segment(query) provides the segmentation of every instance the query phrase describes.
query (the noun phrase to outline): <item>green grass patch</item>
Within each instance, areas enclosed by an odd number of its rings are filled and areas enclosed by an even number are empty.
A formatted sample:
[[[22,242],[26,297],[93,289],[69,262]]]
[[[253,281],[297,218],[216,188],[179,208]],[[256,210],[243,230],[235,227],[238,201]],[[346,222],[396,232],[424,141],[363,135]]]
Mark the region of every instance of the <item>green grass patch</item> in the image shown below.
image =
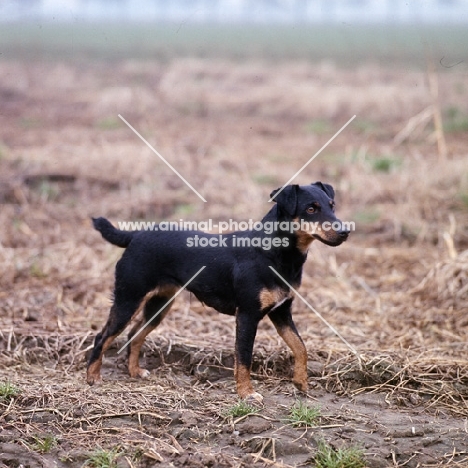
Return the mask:
[[[318,445],[317,453],[315,455],[314,460],[316,468],[365,468],[366,464],[364,460],[363,451],[359,448],[354,446],[345,448],[335,449],[330,445],[325,442],[321,441]]]
[[[375,133],[378,128],[377,124],[369,120],[365,119],[356,118],[352,123],[352,127],[356,129],[357,131],[366,135],[370,134]]]
[[[260,185],[275,186],[279,184],[277,177],[272,175],[264,174],[256,174],[252,176],[252,180],[256,183]]]
[[[7,147],[0,142],[0,161],[1,161],[8,158],[8,152]]]
[[[57,199],[60,194],[60,190],[57,184],[52,183],[44,178],[39,184],[37,190],[41,198],[45,201],[52,201]]]
[[[183,204],[179,204],[176,206],[174,215],[176,216],[185,217],[183,216],[188,216],[194,213],[195,209],[195,206],[191,204],[185,203],[181,203]]]
[[[119,118],[115,117],[107,117],[105,118],[100,120],[96,122],[96,127],[102,130],[114,130],[121,127],[122,126],[122,122]]]
[[[331,133],[332,129],[332,127],[328,121],[320,119],[316,119],[308,122],[305,125],[305,129],[307,133],[310,133],[320,135]]]
[[[57,444],[57,438],[51,434],[47,434],[42,436],[33,436],[33,442],[29,445],[31,449],[37,452],[42,453],[49,453]]]
[[[444,112],[443,123],[444,130],[449,133],[460,133],[468,131],[468,114],[458,108],[459,107],[451,106]]]
[[[350,157],[343,152],[344,153],[328,153],[324,152],[320,154],[320,159],[323,160],[328,163],[328,169],[331,171],[336,168],[332,166],[336,165],[340,166],[347,163],[353,161],[350,161]]]
[[[463,207],[468,209],[468,192],[460,192],[458,196],[463,206]]]
[[[231,417],[236,418],[253,414],[258,413],[259,409],[249,404],[242,400],[241,400],[229,408],[224,413],[225,417]]]
[[[34,261],[31,265],[29,269],[30,276],[40,279],[43,279],[47,277],[47,275],[43,270],[41,266],[38,262]]]
[[[368,159],[374,172],[389,173],[395,169],[401,166],[401,160],[399,157],[389,156],[385,156],[376,158]]]
[[[360,224],[368,225],[377,222],[380,218],[380,214],[377,210],[370,208],[365,210],[359,211],[355,213],[354,214],[352,218],[356,223],[357,227]]]
[[[85,461],[83,467],[96,468],[117,468],[117,460],[121,453],[119,449],[115,448],[111,450],[106,450],[99,448],[94,452],[89,455]]]
[[[321,415],[320,407],[314,406],[310,406],[305,403],[301,401],[297,401],[290,410],[289,417],[289,421],[296,427],[309,427],[317,425],[317,423]]]
[[[387,173],[390,172],[394,164],[393,160],[389,158],[380,158],[372,162],[372,164],[373,170],[377,172],[383,172]]]
[[[4,382],[0,382],[0,401],[8,401],[20,394],[20,389],[8,381]]]
[[[21,117],[18,122],[20,127],[23,129],[28,130],[37,128],[41,127],[42,123],[40,119],[32,117]]]

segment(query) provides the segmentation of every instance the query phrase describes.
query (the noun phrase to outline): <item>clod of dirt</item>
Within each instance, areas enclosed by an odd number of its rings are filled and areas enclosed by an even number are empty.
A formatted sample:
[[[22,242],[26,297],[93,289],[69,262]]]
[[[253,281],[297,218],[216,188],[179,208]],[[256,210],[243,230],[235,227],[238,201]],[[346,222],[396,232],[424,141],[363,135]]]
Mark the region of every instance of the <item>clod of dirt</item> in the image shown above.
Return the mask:
[[[187,411],[183,412],[180,418],[183,424],[188,427],[197,425],[198,419],[195,414],[195,413],[190,411]]]
[[[207,455],[199,453],[192,454],[188,453],[183,455],[177,459],[177,466],[186,466],[192,468],[206,468],[216,466],[220,466],[216,460],[215,456],[211,455]]]
[[[308,370],[308,374],[313,377],[321,377],[324,369],[324,367],[323,363],[316,361],[310,361],[307,366]]]
[[[401,438],[420,437],[432,432],[429,428],[414,426],[409,427],[405,426],[406,427],[398,428],[389,432],[388,436],[395,438]]]
[[[382,452],[375,453],[372,457],[367,456],[366,461],[366,467],[369,468],[386,468],[390,465],[389,464],[387,460],[385,460],[385,454],[382,450]]]
[[[236,426],[236,430],[238,431],[239,435],[248,434],[259,434],[268,430],[272,427],[271,422],[257,416],[252,416],[246,420]]]
[[[293,442],[289,440],[269,437],[256,436],[242,441],[240,445],[248,449],[253,453],[257,453],[261,452],[266,455],[270,455],[274,454],[280,457],[284,456],[305,455],[309,456],[311,453],[311,448],[300,442]]]
[[[182,427],[183,428],[177,428],[172,431],[171,430],[171,435],[180,440],[186,439],[191,440],[197,440],[199,437],[199,433],[191,429],[186,428]]]
[[[0,446],[0,465],[10,467],[17,467],[22,466],[30,468],[42,468],[44,465],[44,460],[37,454],[33,452],[26,452],[23,447],[13,443],[2,443]]]
[[[275,450],[277,456],[304,455],[310,455],[311,449],[306,445],[302,443],[279,439],[276,439]]]

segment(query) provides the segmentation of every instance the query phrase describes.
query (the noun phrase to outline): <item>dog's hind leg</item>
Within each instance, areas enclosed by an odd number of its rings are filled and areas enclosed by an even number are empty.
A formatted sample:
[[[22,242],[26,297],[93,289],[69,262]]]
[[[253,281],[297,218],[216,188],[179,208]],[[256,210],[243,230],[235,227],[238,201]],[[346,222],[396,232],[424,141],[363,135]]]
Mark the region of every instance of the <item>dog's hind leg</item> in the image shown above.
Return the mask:
[[[293,353],[294,357],[294,366],[293,383],[301,392],[307,392],[308,387],[307,378],[307,350],[297,330],[291,315],[291,306],[292,300],[290,299],[269,313],[269,316],[279,334]]]
[[[101,380],[101,370],[103,354],[110,346],[116,337],[121,334],[131,319],[138,307],[138,301],[127,302],[123,303],[115,301],[110,310],[109,317],[103,329],[96,337],[94,342],[94,346],[89,359],[87,369],[87,381],[89,385],[98,384]]]
[[[169,311],[173,302],[172,298],[178,288],[174,287],[167,287],[163,288],[158,288],[155,292],[153,296],[149,298],[145,304],[142,318],[138,320],[130,332],[127,338],[132,341],[129,345],[128,358],[128,369],[131,377],[147,378],[150,374],[148,370],[144,369],[139,366],[139,357],[141,348],[145,340],[146,336],[160,324]]]

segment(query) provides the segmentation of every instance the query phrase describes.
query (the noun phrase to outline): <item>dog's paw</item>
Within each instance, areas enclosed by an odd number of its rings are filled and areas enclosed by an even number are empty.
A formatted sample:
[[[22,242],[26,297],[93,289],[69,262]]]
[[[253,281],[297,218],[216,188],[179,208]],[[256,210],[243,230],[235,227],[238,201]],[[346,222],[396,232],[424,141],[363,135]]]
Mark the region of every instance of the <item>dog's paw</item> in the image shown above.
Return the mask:
[[[100,375],[95,376],[93,375],[88,375],[87,378],[87,383],[91,386],[98,386],[102,385],[102,379]]]
[[[136,368],[129,372],[131,377],[134,378],[148,379],[150,376],[150,371],[149,371],[146,369],[140,368]]]
[[[244,400],[245,402],[254,406],[263,406],[263,396],[257,392],[253,392],[245,397]]]
[[[293,380],[293,383],[298,390],[304,393],[307,393],[308,389],[308,385],[307,381],[302,381],[304,380],[298,381]]]
[[[142,379],[148,379],[150,376],[150,371],[146,369],[140,369],[139,374],[138,372],[138,377],[140,377]]]

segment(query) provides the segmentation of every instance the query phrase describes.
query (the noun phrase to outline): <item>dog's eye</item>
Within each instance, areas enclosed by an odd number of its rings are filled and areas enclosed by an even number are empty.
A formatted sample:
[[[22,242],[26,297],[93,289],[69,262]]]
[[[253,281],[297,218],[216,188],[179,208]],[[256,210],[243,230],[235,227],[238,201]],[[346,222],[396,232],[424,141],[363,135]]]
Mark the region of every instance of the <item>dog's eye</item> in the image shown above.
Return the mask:
[[[316,208],[312,206],[311,206],[309,207],[308,207],[306,211],[308,212],[306,213],[312,214],[316,212]]]
[[[333,211],[335,210],[335,203],[334,201],[330,201],[330,205]]]

